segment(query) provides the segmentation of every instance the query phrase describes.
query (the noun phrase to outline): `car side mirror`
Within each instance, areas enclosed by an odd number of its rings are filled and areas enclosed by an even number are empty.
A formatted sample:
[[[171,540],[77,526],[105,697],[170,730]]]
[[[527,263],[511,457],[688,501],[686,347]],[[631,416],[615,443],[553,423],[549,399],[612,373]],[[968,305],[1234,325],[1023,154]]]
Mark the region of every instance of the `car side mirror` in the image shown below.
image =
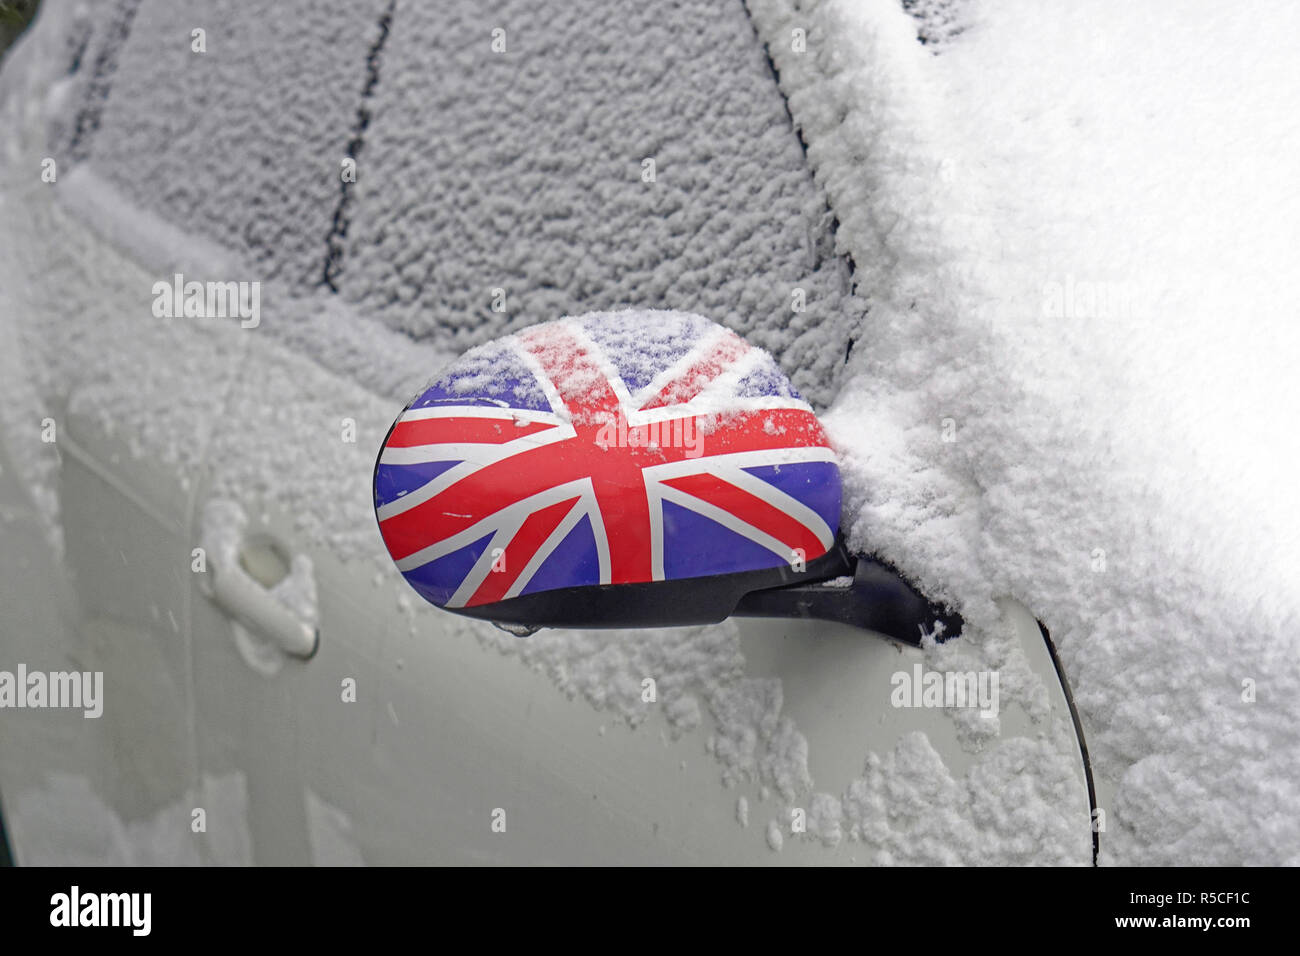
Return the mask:
[[[380,450],[374,473],[374,501],[381,537],[403,576],[423,598],[448,611],[489,620],[520,635],[545,627],[645,627],[716,623],[732,615],[831,619],[916,645],[928,634],[949,638],[961,632],[960,618],[930,603],[886,564],[848,551],[839,534],[841,483],[835,454],[819,421],[769,355],[708,319],[684,313],[631,311],[588,315],[536,325],[467,352],[418,394],[396,419]]]

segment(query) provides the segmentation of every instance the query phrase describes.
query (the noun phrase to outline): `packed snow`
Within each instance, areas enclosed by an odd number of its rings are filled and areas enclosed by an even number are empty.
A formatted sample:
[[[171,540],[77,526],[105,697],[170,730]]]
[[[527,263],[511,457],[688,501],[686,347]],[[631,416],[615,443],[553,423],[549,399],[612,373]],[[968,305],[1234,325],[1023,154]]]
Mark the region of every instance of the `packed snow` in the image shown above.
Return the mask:
[[[959,601],[969,621],[983,622],[992,596],[1012,593],[1044,619],[1059,647],[1084,721],[1110,824],[1101,846],[1106,863],[1295,863],[1300,861],[1300,585],[1300,511],[1292,506],[1300,441],[1291,421],[1300,405],[1300,334],[1294,301],[1279,293],[1294,275],[1300,215],[1293,159],[1300,150],[1300,82],[1289,46],[1300,12],[1285,2],[1177,4],[1000,2],[954,5],[962,27],[937,53],[915,42],[916,24],[886,3],[756,1],[752,4],[817,172],[842,225],[839,238],[854,260],[868,313],[827,428],[844,449],[852,543],[879,548],[930,591]],[[790,51],[794,28],[807,30],[807,54]]]

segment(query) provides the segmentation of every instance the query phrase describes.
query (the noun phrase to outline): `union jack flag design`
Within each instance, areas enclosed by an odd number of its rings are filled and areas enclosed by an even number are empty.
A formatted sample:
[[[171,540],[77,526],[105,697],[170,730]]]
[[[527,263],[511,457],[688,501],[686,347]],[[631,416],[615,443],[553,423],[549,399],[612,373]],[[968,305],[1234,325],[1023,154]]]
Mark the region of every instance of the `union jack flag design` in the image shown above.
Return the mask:
[[[414,400],[396,420],[375,469],[375,505],[381,534],[401,573],[424,598],[441,607],[468,608],[543,591],[589,585],[660,581],[788,566],[819,557],[832,547],[838,528],[841,491],[836,459],[821,425],[767,353],[711,321],[681,312],[598,313],[539,325],[468,352]]]

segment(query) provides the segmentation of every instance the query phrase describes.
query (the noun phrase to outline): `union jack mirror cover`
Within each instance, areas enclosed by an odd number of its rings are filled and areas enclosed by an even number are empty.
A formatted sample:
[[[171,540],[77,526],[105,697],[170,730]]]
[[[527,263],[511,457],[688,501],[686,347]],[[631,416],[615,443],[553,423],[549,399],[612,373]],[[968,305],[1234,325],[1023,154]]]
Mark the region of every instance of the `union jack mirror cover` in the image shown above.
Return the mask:
[[[671,581],[794,568],[827,554],[838,532],[842,488],[834,454],[820,422],[767,353],[707,318],[679,312],[631,311],[593,314],[536,325],[467,352],[422,391],[397,418],[381,449],[374,475],[374,501],[382,539],[405,579],[431,604],[462,612],[553,590]]]

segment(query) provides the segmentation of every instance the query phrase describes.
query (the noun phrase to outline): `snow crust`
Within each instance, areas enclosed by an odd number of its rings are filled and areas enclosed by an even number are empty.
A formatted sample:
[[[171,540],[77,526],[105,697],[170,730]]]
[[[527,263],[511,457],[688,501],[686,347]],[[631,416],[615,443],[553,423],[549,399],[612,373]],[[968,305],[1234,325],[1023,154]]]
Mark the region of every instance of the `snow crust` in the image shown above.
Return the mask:
[[[284,1],[250,19],[235,0],[117,0],[81,7],[50,53],[59,67],[77,68],[59,81],[61,106],[50,119],[50,142],[75,162],[88,162],[134,206],[234,251],[252,279],[278,279],[295,295],[331,285],[362,314],[410,337],[456,352],[529,324],[596,309],[654,307],[706,314],[775,354],[802,393],[821,408],[831,400],[862,305],[852,294],[848,262],[834,251],[832,215],[809,173],[769,67],[741,5],[694,3],[665,12],[630,0],[586,0],[545,9],[517,0],[495,4],[489,14],[473,0],[438,3]],[[205,29],[206,53],[192,50],[192,30]],[[494,53],[492,30],[504,30],[504,50]],[[355,161],[355,181],[345,181],[344,160]],[[645,160],[655,161],[653,181],[643,179]]]
[[[103,85],[102,102],[82,105],[82,112],[95,108],[98,124],[81,151],[133,205],[233,250],[257,279],[282,278],[292,285],[311,286],[322,278],[327,244],[342,187],[342,166],[354,119],[371,30],[387,0],[327,4],[308,0],[278,0],[252,15],[240,0],[138,0],[101,6],[130,12],[129,29],[119,38],[102,29],[100,43],[113,42],[112,74]],[[193,30],[203,29],[206,52],[194,52]]]
[[[815,406],[829,403],[861,305],[852,295],[845,261],[832,249],[830,212],[810,176],[759,44],[740,4],[688,3],[667,9],[633,0],[596,0],[548,5],[506,0],[486,8],[474,0],[452,0],[436,4],[398,3],[382,51],[355,191],[355,207],[337,285],[353,306],[414,337],[464,349],[518,328],[564,315],[629,307],[679,310],[706,315],[775,354],[798,388]],[[503,30],[504,51],[492,52],[494,29]],[[655,161],[653,182],[644,181],[646,159]],[[795,312],[795,289],[802,289],[804,304]]]
[[[1292,166],[1300,141],[1300,83],[1287,42],[1300,24],[1289,3],[1182,4],[1175,13],[1118,1],[968,3],[958,12],[964,26],[937,54],[916,42],[916,24],[887,3],[755,1],[752,6],[778,66],[817,175],[842,223],[840,239],[858,265],[858,290],[869,306],[847,382],[826,421],[844,451],[851,543],[878,549],[932,592],[956,601],[970,621],[987,624],[994,595],[1014,594],[1047,623],[1058,645],[1083,716],[1108,818],[1102,862],[1122,864],[1294,863],[1300,856],[1300,585],[1300,512],[1292,506],[1300,441],[1290,421],[1300,404],[1300,341],[1293,298],[1277,294],[1294,279],[1300,204]],[[787,39],[796,26],[807,30],[808,53],[794,55]]]

